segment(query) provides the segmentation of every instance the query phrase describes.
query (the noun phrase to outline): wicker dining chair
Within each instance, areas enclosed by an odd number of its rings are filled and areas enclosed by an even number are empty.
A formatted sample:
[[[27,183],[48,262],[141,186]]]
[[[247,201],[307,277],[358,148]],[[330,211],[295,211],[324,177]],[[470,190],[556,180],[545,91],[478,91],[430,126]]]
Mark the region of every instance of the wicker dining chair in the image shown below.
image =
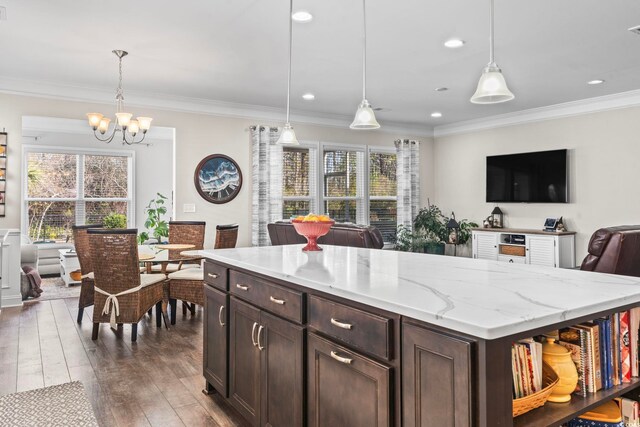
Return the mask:
[[[237,242],[238,230],[238,224],[229,224],[225,225],[216,225],[216,236],[215,240],[214,249],[235,248]]]
[[[78,305],[77,323],[81,323],[83,318],[84,308],[94,305],[94,282],[93,267],[91,255],[91,249],[87,232],[88,228],[102,228],[102,224],[96,224],[92,225],[76,225],[72,226],[72,230],[75,248],[80,267],[82,278],[81,277],[80,293]]]
[[[206,222],[202,221],[169,221],[169,244],[187,244],[195,246],[191,250],[199,250],[203,249],[205,233]],[[190,268],[199,267],[200,261],[187,261],[178,263],[169,263],[164,270],[165,273],[171,273],[186,268]],[[184,250],[169,250],[169,259],[180,259],[180,254]],[[151,267],[151,272],[158,273],[163,271],[162,265],[155,265]]]
[[[112,328],[118,325],[118,331],[122,330],[121,325],[128,322],[132,325],[131,341],[135,342],[137,338],[137,327],[140,319],[156,305],[156,326],[161,328],[162,318],[162,308],[164,275],[156,275],[140,274],[137,247],[137,229],[88,229],[88,233],[91,250],[91,257],[94,270],[94,293],[95,307],[93,311],[93,327],[92,340],[97,340],[100,323],[111,323]]]
[[[177,304],[177,300],[181,300],[183,304],[183,314],[186,314],[187,306],[193,315],[195,313],[196,305],[204,306],[204,272],[202,267],[179,270],[168,275],[168,293],[170,308],[171,324],[175,324],[176,320]],[[216,236],[214,249],[234,248],[237,240],[238,224],[231,224],[229,225],[220,225],[216,226]]]

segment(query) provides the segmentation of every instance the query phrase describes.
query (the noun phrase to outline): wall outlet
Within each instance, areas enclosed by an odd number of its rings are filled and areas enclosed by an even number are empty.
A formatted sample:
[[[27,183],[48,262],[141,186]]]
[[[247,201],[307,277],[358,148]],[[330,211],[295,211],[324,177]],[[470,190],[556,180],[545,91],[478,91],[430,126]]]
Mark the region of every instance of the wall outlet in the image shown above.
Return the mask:
[[[194,213],[196,212],[196,208],[195,204],[183,204],[183,212],[186,213]]]

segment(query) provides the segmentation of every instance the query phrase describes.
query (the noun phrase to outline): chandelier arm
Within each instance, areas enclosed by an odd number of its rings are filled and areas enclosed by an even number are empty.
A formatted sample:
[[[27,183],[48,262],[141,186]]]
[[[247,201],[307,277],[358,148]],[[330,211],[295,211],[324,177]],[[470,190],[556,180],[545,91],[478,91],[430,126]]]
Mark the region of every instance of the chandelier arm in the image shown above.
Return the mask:
[[[98,134],[97,130],[94,130],[94,137],[101,142],[109,143],[114,139],[115,135],[117,132],[117,125],[113,130],[110,136],[104,139],[100,138],[98,135]]]
[[[129,133],[127,132],[123,132],[123,142],[127,144],[128,145],[132,145],[141,144],[144,140],[146,136],[146,132],[142,132],[142,138],[138,141],[135,140],[135,136],[134,135],[131,139],[131,141],[127,140],[126,135]],[[150,144],[146,143],[148,144],[143,144],[149,146]]]

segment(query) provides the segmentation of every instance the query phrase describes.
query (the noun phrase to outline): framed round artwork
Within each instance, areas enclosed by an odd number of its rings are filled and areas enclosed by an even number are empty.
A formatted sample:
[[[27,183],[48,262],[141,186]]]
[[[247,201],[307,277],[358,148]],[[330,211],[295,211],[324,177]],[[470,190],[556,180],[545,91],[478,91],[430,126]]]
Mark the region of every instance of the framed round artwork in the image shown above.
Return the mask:
[[[194,183],[197,190],[201,197],[212,203],[219,204],[227,203],[235,198],[239,192],[242,186],[242,174],[240,168],[234,160],[227,156],[220,154],[214,154],[206,157],[200,161],[195,171],[194,178]]]

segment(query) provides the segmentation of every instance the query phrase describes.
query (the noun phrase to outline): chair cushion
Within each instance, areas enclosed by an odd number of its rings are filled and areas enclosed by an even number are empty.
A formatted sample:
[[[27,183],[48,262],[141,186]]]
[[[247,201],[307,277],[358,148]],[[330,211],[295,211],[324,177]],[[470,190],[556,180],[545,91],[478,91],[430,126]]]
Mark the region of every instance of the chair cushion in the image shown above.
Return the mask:
[[[179,267],[179,263],[168,263],[165,271],[168,273],[178,271]],[[181,270],[186,269],[193,268],[197,268],[201,267],[197,264],[188,264],[186,263],[182,265]],[[151,270],[154,272],[161,272],[163,267],[159,264],[155,265],[153,265]]]
[[[169,274],[168,278],[172,280],[181,280],[200,281],[204,281],[204,270],[200,268],[188,268],[190,269],[185,269],[174,272]]]
[[[141,274],[140,277],[141,287],[145,287],[164,281],[165,279],[163,275]]]

